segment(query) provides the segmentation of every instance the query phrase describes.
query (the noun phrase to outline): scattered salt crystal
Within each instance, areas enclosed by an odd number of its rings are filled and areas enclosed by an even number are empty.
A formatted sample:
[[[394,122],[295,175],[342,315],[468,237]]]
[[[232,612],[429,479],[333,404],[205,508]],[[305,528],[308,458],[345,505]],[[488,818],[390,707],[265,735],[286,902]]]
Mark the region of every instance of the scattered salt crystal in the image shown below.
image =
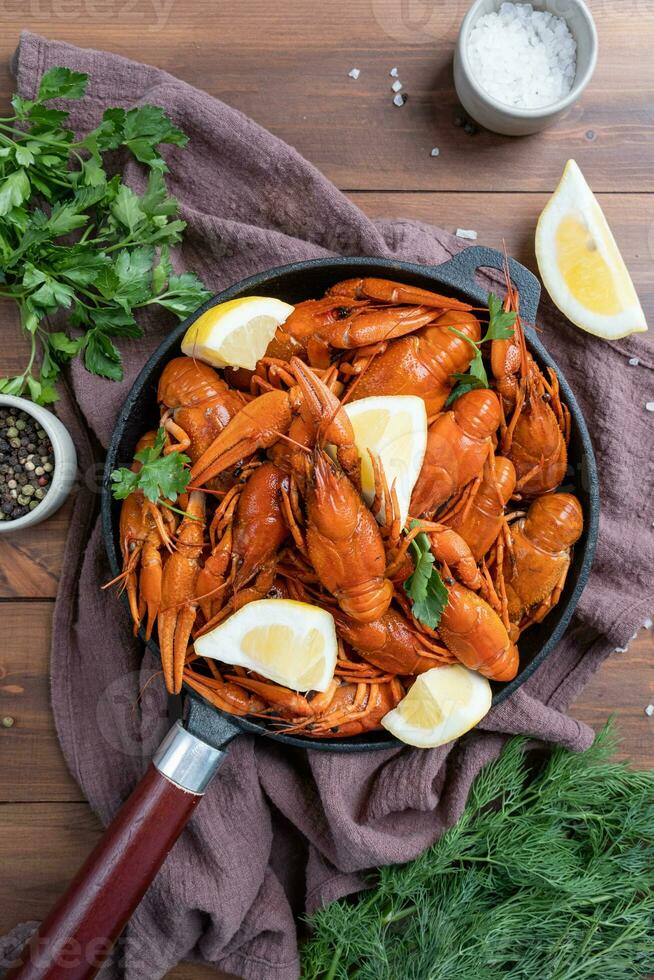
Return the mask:
[[[438,157],[440,152],[439,148],[437,147],[433,147],[430,154],[433,157]]]
[[[477,231],[457,228],[456,232],[456,236],[463,239],[476,240],[478,236]]]
[[[560,17],[541,10],[534,10],[531,3],[503,2],[499,11],[486,14],[478,19],[470,34],[468,42],[468,55],[476,81],[492,97],[505,104],[522,108],[540,108],[556,102],[568,95],[574,83],[576,68],[577,45],[565,21]]]
[[[646,410],[649,412],[654,412],[654,402],[647,402],[645,406]]]
[[[650,717],[654,714],[654,704],[648,704],[645,708],[644,710],[646,715]]]
[[[406,100],[406,96],[398,93],[394,96],[393,100],[393,104],[399,107],[403,106]]]
[[[402,87],[403,87],[402,84],[399,80],[395,80],[397,81],[394,81],[391,87],[392,91],[397,93],[397,92],[401,91]]]
[[[642,627],[643,629],[650,630],[654,624],[653,620],[650,618],[648,618],[643,622]]]
[[[638,357],[633,357],[629,358],[628,363],[631,366],[638,366],[640,362]]]
[[[391,68],[391,69],[389,73],[391,77],[396,78],[398,77],[398,68],[396,67]]]
[[[353,68],[348,72],[348,76],[354,79],[358,79],[360,75],[360,70],[357,68]]]
[[[615,653],[626,653],[628,650],[628,646],[623,646],[625,647],[616,647],[614,650]]]

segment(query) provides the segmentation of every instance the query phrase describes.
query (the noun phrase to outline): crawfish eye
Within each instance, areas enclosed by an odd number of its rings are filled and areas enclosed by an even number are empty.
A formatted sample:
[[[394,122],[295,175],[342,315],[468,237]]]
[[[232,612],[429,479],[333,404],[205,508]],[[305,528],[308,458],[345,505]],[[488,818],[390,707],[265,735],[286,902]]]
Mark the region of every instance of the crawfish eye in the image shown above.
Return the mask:
[[[547,403],[551,401],[551,396],[548,392],[544,392],[542,396],[542,400]]]
[[[335,312],[339,318],[345,318],[349,316],[351,312],[351,308],[343,306],[337,308]]]

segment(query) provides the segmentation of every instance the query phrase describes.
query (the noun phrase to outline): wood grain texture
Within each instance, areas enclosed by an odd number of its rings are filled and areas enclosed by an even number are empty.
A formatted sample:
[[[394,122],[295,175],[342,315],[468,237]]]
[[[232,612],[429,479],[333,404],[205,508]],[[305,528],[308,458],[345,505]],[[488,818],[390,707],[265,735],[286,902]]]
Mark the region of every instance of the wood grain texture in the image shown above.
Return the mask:
[[[76,871],[101,837],[101,825],[86,803],[62,803],[50,802],[39,804],[16,804],[0,807],[0,919],[0,936],[22,921],[41,920],[64,890]],[[231,980],[229,976],[207,966],[182,963],[167,975],[170,980]]]
[[[283,0],[275,5],[259,0],[239,4],[199,0],[4,0],[2,7],[0,97],[13,88],[7,62],[22,27],[85,46],[97,46],[158,65],[242,110],[299,150],[341,187],[415,190],[551,190],[567,158],[574,155],[596,191],[654,190],[651,150],[653,59],[647,54],[654,38],[654,6],[647,0],[597,0],[592,5],[599,32],[601,55],[592,85],[563,121],[544,134],[510,141],[483,131],[472,137],[453,125],[460,108],[453,87],[451,65],[453,43],[469,0],[406,3],[399,0],[352,0],[348,3],[322,3],[317,0]],[[393,106],[388,71],[397,64],[408,100],[401,109]],[[447,170],[429,157],[434,144],[452,164]],[[355,65],[362,71],[356,82],[346,74]],[[634,19],[625,13],[633,11],[639,30],[634,37]]]
[[[20,959],[7,974],[13,980],[58,980],[61,975],[61,958],[66,957],[66,980],[88,980],[90,967],[99,968],[120,936],[191,816],[202,800],[202,795],[187,791],[164,776],[151,763],[131,794],[118,811],[92,851],[22,952]],[[72,948],[78,951],[71,958],[66,955]]]
[[[3,640],[0,649],[0,717],[13,719],[12,728],[0,727],[0,803],[26,801],[83,801],[83,796],[67,768],[57,739],[49,701],[49,653],[52,603],[4,602],[0,604]]]

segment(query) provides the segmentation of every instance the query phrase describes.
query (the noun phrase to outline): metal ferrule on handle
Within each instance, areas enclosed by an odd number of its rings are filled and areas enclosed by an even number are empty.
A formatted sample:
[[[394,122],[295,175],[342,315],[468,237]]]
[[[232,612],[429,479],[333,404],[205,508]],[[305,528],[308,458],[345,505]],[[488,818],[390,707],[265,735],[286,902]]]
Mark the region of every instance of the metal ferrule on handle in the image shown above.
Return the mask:
[[[185,729],[180,721],[177,721],[167,734],[153,757],[153,765],[167,779],[186,792],[202,795],[205,791],[223,760],[225,753],[198,738]]]

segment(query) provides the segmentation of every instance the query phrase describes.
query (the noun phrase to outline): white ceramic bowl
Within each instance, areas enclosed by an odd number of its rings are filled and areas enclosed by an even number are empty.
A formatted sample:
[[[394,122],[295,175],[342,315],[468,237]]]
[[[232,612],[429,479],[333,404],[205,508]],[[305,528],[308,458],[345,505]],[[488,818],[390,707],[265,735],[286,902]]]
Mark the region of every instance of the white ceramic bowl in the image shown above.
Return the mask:
[[[32,416],[47,434],[53,447],[54,459],[54,468],[50,488],[38,507],[19,518],[9,521],[0,521],[0,533],[13,532],[39,523],[52,515],[63,503],[70,491],[77,473],[77,460],[75,446],[66,428],[56,416],[46,409],[24,398],[0,394],[0,407],[9,407],[23,411]]]
[[[557,121],[580,96],[592,76],[597,61],[598,45],[596,28],[590,12],[583,0],[529,0],[535,9],[547,11],[564,19],[577,43],[577,61],[575,81],[569,94],[563,99],[544,107],[534,109],[516,108],[500,102],[485,92],[474,77],[468,54],[468,42],[469,36],[478,19],[483,15],[499,10],[503,0],[475,0],[462,23],[455,49],[454,64],[454,81],[459,100],[469,115],[485,128],[504,135],[527,135],[543,130]]]

